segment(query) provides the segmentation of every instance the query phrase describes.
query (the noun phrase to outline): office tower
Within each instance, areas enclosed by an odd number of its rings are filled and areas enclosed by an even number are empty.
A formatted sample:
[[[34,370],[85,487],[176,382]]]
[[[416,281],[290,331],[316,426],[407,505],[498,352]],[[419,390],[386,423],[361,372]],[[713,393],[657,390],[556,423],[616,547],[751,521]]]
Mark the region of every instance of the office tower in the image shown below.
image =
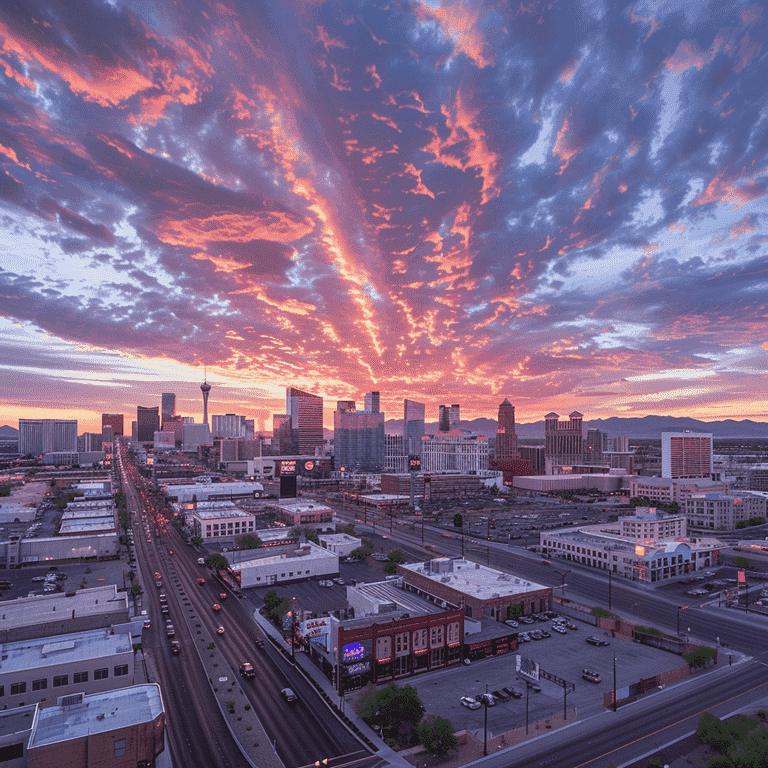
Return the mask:
[[[291,418],[286,414],[273,414],[273,444],[275,448],[276,455],[281,456],[293,455],[295,453],[291,428]]]
[[[662,478],[711,478],[713,467],[713,433],[695,433],[687,432],[663,432],[661,436],[662,460]]]
[[[380,472],[384,467],[384,413],[373,413],[365,411],[355,411],[354,401],[337,401],[337,409],[334,413],[334,447],[335,467],[346,471],[369,472]]]
[[[548,474],[553,466],[578,465],[583,463],[583,434],[582,429],[583,415],[575,410],[570,414],[568,423],[560,423],[558,414],[550,413],[545,416],[545,454]]]
[[[404,439],[402,434],[385,434],[384,439],[384,456],[385,470],[397,473],[403,473],[407,471],[408,464],[404,449]]]
[[[449,423],[449,406],[445,405],[439,405],[438,422],[438,430],[441,432],[448,432],[450,428]]]
[[[251,440],[255,439],[255,419],[245,419],[245,438]]]
[[[112,427],[114,437],[124,436],[124,418],[123,414],[102,414],[102,433],[107,425]]]
[[[161,416],[162,422],[172,421],[176,413],[175,403],[176,401],[176,397],[175,393],[162,393],[161,398]]]
[[[404,425],[403,429],[404,443],[404,448],[407,455],[421,455],[421,439],[425,432],[425,404],[406,399],[404,401]]]
[[[520,460],[527,463],[527,469],[521,474],[540,475],[544,475],[546,470],[545,451],[545,447],[540,445],[529,446],[521,445],[518,448]]]
[[[422,472],[436,472],[457,471],[463,473],[475,472],[489,469],[489,442],[487,437],[455,431],[451,434],[426,435],[422,441]]]
[[[162,432],[169,432],[174,434],[175,447],[181,447],[183,438],[183,429],[184,423],[181,417],[177,415],[168,421],[164,420],[161,426]]]
[[[439,413],[438,428],[440,432],[445,432],[460,428],[460,404],[453,404],[451,405],[439,405]]]
[[[78,437],[78,452],[97,452],[102,450],[103,433],[97,433],[85,432]]]
[[[212,444],[209,428],[206,423],[198,424],[193,423],[182,425],[183,432],[182,441],[182,451],[189,452],[195,452],[200,446]]]
[[[246,438],[246,417],[234,414],[226,414],[224,415],[213,415],[211,418],[211,433],[213,437]]]
[[[515,409],[506,397],[499,406],[496,439],[495,456],[496,460],[514,459],[518,458],[518,450],[515,421]]]
[[[588,429],[586,439],[584,446],[584,460],[587,464],[599,466],[604,464],[604,460],[603,454],[608,450],[608,434],[596,429]]]
[[[101,433],[102,437],[102,444],[113,444],[115,439],[113,429],[110,425],[105,425]]]
[[[322,447],[324,442],[323,433],[323,398],[289,386],[286,390],[286,412],[291,420],[291,429],[295,448],[298,455],[314,455],[316,450]]]
[[[208,426],[208,402],[209,394],[211,389],[211,385],[207,383],[207,376],[206,376],[203,383],[200,386],[203,398],[203,423]]]
[[[159,407],[147,407],[137,406],[137,417],[136,421],[137,427],[137,442],[142,443],[154,442],[154,433],[160,429],[160,424]]]
[[[371,413],[380,413],[380,393],[377,391],[372,391],[365,394],[364,406],[364,410]]]
[[[29,455],[36,456],[53,452],[77,452],[78,435],[77,420],[43,419],[19,419],[19,456],[25,456]]]

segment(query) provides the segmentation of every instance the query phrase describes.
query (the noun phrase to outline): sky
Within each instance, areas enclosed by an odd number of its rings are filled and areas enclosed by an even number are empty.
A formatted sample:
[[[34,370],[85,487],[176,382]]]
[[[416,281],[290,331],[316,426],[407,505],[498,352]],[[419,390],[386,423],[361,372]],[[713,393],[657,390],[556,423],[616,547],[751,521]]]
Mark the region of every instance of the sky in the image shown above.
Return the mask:
[[[78,418],[82,429],[99,430],[101,412],[124,412],[130,422],[137,405],[159,405],[161,391],[175,391],[178,411],[200,418],[202,378],[212,384],[209,413],[242,413],[270,430],[272,413],[284,411],[287,385],[322,395],[329,427],[335,402],[378,389],[388,418],[401,418],[403,397],[427,403],[427,421],[436,421],[438,404],[461,403],[462,418],[495,417],[500,401],[509,398],[521,423],[577,409],[588,419],[656,414],[765,420],[768,278],[768,130],[766,8],[761,2],[630,2],[290,1],[228,0],[3,0],[0,17],[0,425],[23,417]]]

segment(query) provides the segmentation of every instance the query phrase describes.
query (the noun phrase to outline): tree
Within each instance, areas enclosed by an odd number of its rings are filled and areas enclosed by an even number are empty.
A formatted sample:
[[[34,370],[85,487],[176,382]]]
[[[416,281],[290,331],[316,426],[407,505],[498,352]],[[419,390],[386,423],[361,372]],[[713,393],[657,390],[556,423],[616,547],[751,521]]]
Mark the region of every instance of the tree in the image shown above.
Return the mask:
[[[383,569],[386,575],[391,575],[397,573],[397,563],[390,561],[384,563]]]
[[[238,545],[245,549],[256,549],[261,546],[262,542],[258,536],[254,534],[249,534],[239,538],[237,541]]]
[[[202,545],[204,540],[200,537],[194,536],[190,540],[192,545],[197,547]]]
[[[456,746],[456,738],[454,734],[454,729],[450,721],[440,716],[430,716],[418,725],[416,731],[417,739],[430,755],[441,757]]]
[[[264,603],[267,617],[273,622],[276,623],[290,610],[291,602],[288,598],[279,596],[275,590],[271,590],[264,596]]]
[[[294,533],[297,537],[304,536],[307,541],[310,541],[316,544],[319,544],[319,535],[316,529],[304,526],[306,527],[299,527],[295,528]]]
[[[212,570],[225,570],[230,566],[227,560],[222,554],[214,553],[208,557],[207,563]]]
[[[350,523],[343,525],[338,525],[336,529],[336,533],[343,533],[351,536],[355,536],[355,529],[354,524]]]
[[[401,748],[412,745],[415,739],[415,730],[424,715],[424,708],[414,688],[410,686],[399,688],[393,683],[379,691],[368,691],[359,699],[357,711],[361,718],[371,726],[377,726],[381,728],[382,735],[386,742]]]
[[[704,646],[698,646],[696,649],[688,653],[682,655],[683,660],[692,667],[701,668],[705,667],[712,658],[714,658],[716,652],[715,649]]]
[[[463,515],[458,512],[454,514],[453,521],[453,526],[456,528],[463,528]]]
[[[728,753],[734,768],[763,768],[768,762],[768,732],[764,727],[754,728],[736,743]]]
[[[402,551],[400,549],[391,551],[388,556],[388,561],[394,563],[405,563],[405,557]]]
[[[749,568],[750,563],[749,559],[743,556],[738,556],[734,558],[734,563],[737,568],[745,569]]]

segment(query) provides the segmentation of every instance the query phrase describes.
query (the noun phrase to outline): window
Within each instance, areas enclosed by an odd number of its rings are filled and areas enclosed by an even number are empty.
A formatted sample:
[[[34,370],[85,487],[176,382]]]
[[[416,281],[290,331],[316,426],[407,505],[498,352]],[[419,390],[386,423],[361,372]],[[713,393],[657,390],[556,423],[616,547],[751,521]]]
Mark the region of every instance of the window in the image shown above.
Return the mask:
[[[125,756],[126,743],[126,739],[119,739],[114,742],[114,757],[121,757]]]
[[[114,677],[120,676],[124,676],[128,675],[128,664],[124,665],[114,666]]]
[[[444,626],[436,626],[431,628],[431,641],[430,643],[432,647],[444,644],[443,643],[443,634]]]
[[[408,652],[409,648],[409,637],[408,633],[400,633],[395,636],[395,649],[396,653]]]
[[[12,683],[10,689],[10,695],[17,695],[22,694],[26,692],[26,682],[20,682],[18,683]]]
[[[94,670],[94,679],[97,680],[108,679],[108,668],[102,668]]]
[[[73,683],[77,684],[80,683],[87,683],[89,678],[89,674],[87,670],[83,672],[74,673],[73,678]]]
[[[60,687],[68,685],[68,675],[53,676],[53,687]]]
[[[32,691],[37,691],[47,689],[47,678],[42,679],[34,680],[32,682]]]
[[[384,636],[377,638],[377,648],[376,655],[378,660],[388,659],[391,654],[391,636]]]

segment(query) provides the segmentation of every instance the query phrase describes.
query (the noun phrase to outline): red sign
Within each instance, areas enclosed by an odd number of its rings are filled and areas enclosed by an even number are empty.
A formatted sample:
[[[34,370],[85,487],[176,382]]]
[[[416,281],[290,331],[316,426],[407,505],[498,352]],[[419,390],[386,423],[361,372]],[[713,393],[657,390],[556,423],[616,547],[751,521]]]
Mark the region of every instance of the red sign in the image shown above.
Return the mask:
[[[739,570],[737,573],[738,583],[741,584],[746,584],[746,575],[744,570]]]

